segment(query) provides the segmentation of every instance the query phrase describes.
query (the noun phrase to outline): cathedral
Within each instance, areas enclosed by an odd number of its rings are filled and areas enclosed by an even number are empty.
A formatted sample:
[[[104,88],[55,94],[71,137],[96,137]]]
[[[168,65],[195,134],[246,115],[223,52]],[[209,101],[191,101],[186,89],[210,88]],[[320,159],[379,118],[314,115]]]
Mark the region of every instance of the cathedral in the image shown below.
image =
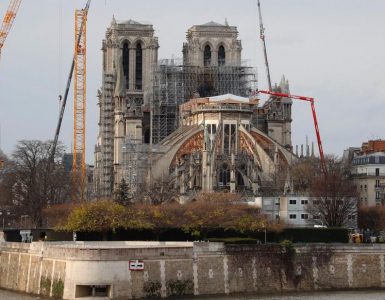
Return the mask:
[[[128,184],[130,192],[134,193],[153,180],[166,177],[183,198],[201,192],[227,191],[232,193],[241,192],[251,196],[259,195],[264,186],[269,184],[279,172],[291,164],[296,158],[292,151],[291,134],[291,99],[271,97],[263,103],[254,95],[257,85],[255,70],[242,64],[242,44],[238,37],[238,29],[234,26],[212,22],[193,26],[187,31],[186,40],[182,47],[183,59],[158,60],[159,44],[152,25],[142,24],[135,21],[117,22],[114,17],[102,43],[103,60],[102,86],[98,93],[98,103],[100,111],[98,140],[95,149],[94,190],[96,198],[107,198],[112,196],[123,180]],[[289,82],[283,77],[274,90],[289,94]]]

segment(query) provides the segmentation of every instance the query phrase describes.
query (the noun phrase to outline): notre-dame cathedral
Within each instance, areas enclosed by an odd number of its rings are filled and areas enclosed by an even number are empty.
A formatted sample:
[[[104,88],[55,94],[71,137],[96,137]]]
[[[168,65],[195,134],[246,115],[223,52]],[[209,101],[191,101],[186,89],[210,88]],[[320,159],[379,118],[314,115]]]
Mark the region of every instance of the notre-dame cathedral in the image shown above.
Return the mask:
[[[234,26],[212,22],[193,26],[187,31],[186,40],[181,47],[183,55],[181,59],[158,59],[159,44],[152,25],[142,24],[135,21],[117,22],[114,17],[102,43],[103,59],[102,85],[98,95],[100,111],[98,139],[95,148],[94,192],[97,198],[112,196],[114,191],[123,179],[128,183],[131,191],[135,191],[147,181],[160,176],[167,176],[182,195],[187,195],[192,191],[212,192],[219,189],[227,189],[231,192],[246,191],[256,195],[264,184],[280,166],[290,164],[293,158],[291,139],[291,99],[270,97],[263,105],[254,95],[257,84],[255,69],[242,64],[242,44],[238,37],[238,29]],[[288,81],[283,78],[275,89],[289,93]]]

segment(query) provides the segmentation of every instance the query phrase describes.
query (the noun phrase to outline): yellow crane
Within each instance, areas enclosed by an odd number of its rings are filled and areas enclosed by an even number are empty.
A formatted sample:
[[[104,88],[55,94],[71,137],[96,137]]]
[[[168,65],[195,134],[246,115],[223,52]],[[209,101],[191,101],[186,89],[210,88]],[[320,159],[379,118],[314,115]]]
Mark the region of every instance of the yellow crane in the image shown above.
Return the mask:
[[[83,202],[84,196],[86,180],[85,144],[85,134],[86,102],[86,50],[87,46],[86,39],[86,34],[87,14],[88,10],[84,9],[75,11],[75,57],[74,80],[74,118],[73,141],[73,163],[72,167],[73,185],[73,200],[76,201],[78,199]]]
[[[8,35],[13,23],[20,5],[22,0],[11,0],[7,11],[4,17],[0,31],[0,58],[1,56],[1,52],[5,41]]]

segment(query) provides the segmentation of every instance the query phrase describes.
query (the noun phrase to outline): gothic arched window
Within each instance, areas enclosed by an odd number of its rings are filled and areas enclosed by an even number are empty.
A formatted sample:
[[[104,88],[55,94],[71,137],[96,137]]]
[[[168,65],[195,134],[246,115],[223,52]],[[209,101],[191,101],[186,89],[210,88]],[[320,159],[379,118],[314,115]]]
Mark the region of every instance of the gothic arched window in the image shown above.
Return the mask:
[[[224,46],[221,45],[218,50],[218,65],[221,66],[225,65],[226,59],[225,49]]]
[[[219,186],[220,186],[224,187],[229,185],[230,183],[230,171],[227,164],[225,163],[224,163],[219,170]]]
[[[138,42],[136,46],[136,62],[135,81],[135,86],[137,90],[142,90],[142,75],[143,63],[142,59],[143,59],[142,51],[142,47],[140,42]]]
[[[125,42],[123,46],[122,52],[122,56],[123,70],[126,83],[126,89],[129,89],[129,50],[129,46],[127,42]]]
[[[211,49],[209,45],[206,45],[204,49],[204,66],[210,66],[211,64]]]

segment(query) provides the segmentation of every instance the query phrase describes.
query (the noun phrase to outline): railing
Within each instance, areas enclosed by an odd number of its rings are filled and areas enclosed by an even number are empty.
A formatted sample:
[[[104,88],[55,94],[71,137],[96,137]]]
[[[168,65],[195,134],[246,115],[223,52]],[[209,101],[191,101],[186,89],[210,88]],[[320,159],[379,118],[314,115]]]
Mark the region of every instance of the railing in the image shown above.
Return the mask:
[[[356,177],[371,176],[375,177],[379,177],[384,176],[385,178],[385,172],[378,172],[380,173],[373,172],[367,171],[369,172],[363,172],[359,173],[351,174],[351,176]]]
[[[211,110],[220,111],[239,111],[252,112],[252,108],[251,110],[250,107],[239,106],[235,105],[203,105],[205,106],[200,106],[192,108],[191,111],[194,113],[202,111],[213,111]]]

